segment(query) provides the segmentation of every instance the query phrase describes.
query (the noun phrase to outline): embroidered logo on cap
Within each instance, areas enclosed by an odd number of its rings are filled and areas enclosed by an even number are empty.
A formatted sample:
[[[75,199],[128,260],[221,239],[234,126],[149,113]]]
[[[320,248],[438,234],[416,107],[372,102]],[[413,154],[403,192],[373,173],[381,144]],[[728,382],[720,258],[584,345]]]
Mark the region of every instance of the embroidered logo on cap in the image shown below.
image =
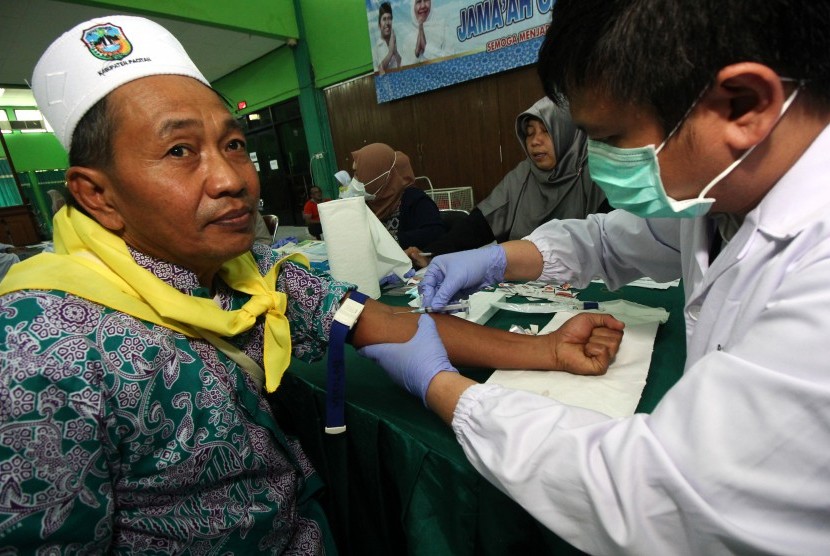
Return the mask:
[[[120,60],[129,55],[132,51],[132,45],[125,35],[122,29],[115,25],[107,23],[95,26],[83,31],[82,40],[89,50],[96,58],[107,61]]]

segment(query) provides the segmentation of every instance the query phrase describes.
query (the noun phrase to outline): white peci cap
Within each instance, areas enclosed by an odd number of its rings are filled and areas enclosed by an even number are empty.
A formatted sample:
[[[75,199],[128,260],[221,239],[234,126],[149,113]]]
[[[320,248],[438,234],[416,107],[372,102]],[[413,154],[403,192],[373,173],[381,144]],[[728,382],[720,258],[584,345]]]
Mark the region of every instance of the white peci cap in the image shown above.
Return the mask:
[[[37,62],[32,79],[32,90],[38,106],[65,149],[69,151],[74,130],[85,113],[97,102],[119,86],[146,76],[167,74],[189,76],[211,86],[195,66],[177,39],[163,27],[145,18],[119,15],[96,18],[77,25],[53,42]]]

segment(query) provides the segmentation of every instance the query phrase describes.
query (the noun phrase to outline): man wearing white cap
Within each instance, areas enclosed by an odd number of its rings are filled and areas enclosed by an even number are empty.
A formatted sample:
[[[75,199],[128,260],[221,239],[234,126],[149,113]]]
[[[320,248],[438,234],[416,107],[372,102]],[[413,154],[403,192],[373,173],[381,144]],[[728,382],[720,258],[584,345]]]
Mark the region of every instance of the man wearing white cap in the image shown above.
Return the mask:
[[[143,18],[112,16],[81,23],[52,43],[34,70],[33,87],[38,104],[71,157],[66,181],[73,198],[55,217],[55,253],[36,256],[14,267],[0,289],[0,550],[149,553],[209,552],[318,554],[336,552],[314,493],[319,483],[303,451],[280,431],[260,387],[273,392],[293,355],[307,360],[320,357],[344,320],[352,326],[363,301],[367,304],[351,340],[354,344],[409,341],[419,324],[414,314],[397,315],[327,275],[308,270],[300,260],[277,261],[268,246],[252,245],[259,186],[239,125],[172,35],[156,24]],[[435,318],[450,355],[458,364],[568,369],[580,373],[602,373],[618,347],[620,334],[613,319],[597,317],[575,320],[569,337],[527,338],[476,326],[452,317]]]
[[[54,42],[40,59],[32,79],[35,98],[71,158],[67,178],[71,205],[54,216],[56,254],[41,258],[5,282],[1,304],[16,332],[6,333],[0,346],[5,384],[0,461],[10,466],[2,475],[16,494],[0,502],[0,544],[24,550],[54,546],[63,550],[173,553],[222,546],[231,551],[321,553],[331,536],[312,495],[318,482],[303,452],[279,432],[255,380],[242,365],[267,353],[266,381],[277,383],[291,353],[302,356],[320,355],[326,335],[314,325],[328,317],[350,286],[308,273],[299,263],[285,262],[280,267],[281,295],[274,292],[275,263],[271,250],[254,247],[256,257],[238,255],[250,250],[259,188],[238,126],[174,37],[157,24],[143,18],[114,16],[81,23]],[[308,280],[311,296],[293,286],[297,280]]]

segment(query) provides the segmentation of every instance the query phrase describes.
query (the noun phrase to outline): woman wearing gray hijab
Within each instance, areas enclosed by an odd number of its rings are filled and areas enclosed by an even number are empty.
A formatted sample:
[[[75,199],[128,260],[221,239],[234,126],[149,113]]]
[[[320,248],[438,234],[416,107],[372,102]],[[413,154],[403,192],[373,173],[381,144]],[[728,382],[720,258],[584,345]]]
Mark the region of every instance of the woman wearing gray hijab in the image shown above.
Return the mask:
[[[435,255],[476,248],[494,241],[500,242],[523,238],[540,225],[552,219],[583,218],[592,213],[607,212],[610,208],[602,191],[590,178],[587,165],[586,136],[573,123],[567,110],[558,107],[545,96],[516,118],[517,137],[527,157],[505,176],[488,197],[479,203],[468,216],[455,224],[445,235],[426,246],[423,250]],[[416,265],[424,266],[428,261],[412,249],[408,253]]]

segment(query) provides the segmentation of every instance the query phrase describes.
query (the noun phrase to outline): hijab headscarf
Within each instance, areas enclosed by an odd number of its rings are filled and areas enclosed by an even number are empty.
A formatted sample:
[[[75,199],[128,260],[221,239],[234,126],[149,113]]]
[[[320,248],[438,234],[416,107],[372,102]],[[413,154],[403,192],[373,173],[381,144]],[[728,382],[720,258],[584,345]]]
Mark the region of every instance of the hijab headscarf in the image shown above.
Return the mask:
[[[402,152],[393,150],[390,146],[380,143],[373,143],[351,153],[353,159],[355,163],[354,177],[366,186],[365,191],[376,196],[373,200],[367,201],[367,205],[381,222],[388,219],[395,211],[399,204],[405,189],[416,181],[408,156]]]
[[[581,218],[596,211],[605,199],[604,193],[591,180],[587,166],[586,135],[574,125],[567,109],[556,105],[546,96],[516,118],[516,135],[527,158],[509,173],[487,198],[480,202],[477,206],[484,216],[498,240],[523,238],[543,223],[552,219]],[[551,138],[557,163],[553,170],[541,170],[531,160],[526,145],[526,126],[529,118],[536,118],[544,124]]]
[[[419,27],[416,14],[417,0],[411,0],[410,25],[408,33],[408,39],[402,49],[403,42],[398,45],[404,59],[402,64],[407,65],[437,58],[441,58],[450,54],[447,44],[448,26],[446,20],[435,14],[437,0],[432,0],[430,11],[423,25],[426,39],[426,49],[419,57],[415,57],[414,51],[417,40]]]

